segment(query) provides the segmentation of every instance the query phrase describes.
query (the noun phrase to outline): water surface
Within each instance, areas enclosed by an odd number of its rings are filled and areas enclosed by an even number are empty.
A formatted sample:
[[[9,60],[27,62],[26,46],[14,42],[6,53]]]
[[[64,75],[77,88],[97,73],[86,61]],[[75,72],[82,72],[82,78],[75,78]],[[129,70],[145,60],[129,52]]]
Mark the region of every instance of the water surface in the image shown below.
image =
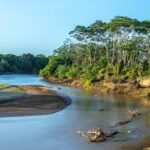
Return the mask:
[[[150,114],[148,113],[138,118],[132,122],[126,125],[116,128],[120,133],[114,138],[107,141],[103,143],[91,144],[80,138],[76,133],[77,130],[81,130],[85,131],[90,128],[95,127],[100,127],[106,130],[111,130],[116,122],[127,118],[127,111],[131,109],[140,108],[147,111],[149,109],[140,102],[128,97],[117,97],[111,96],[107,97],[103,97],[97,94],[93,94],[93,92],[74,88],[57,85],[53,85],[43,81],[36,75],[0,75],[0,83],[15,84],[19,85],[26,84],[32,84],[45,85],[57,91],[58,93],[68,95],[72,100],[72,104],[68,107],[61,111],[54,114],[48,115],[38,116],[18,117],[14,117],[0,118],[0,149],[3,150],[75,150],[79,149],[84,150],[107,150],[134,149],[136,144],[136,149],[142,149],[141,145],[145,142],[146,144],[142,146],[150,144],[150,137],[149,139],[150,131]],[[99,112],[97,108],[106,108],[107,111]],[[137,143],[142,144],[137,147]],[[129,134],[128,131],[133,131]]]

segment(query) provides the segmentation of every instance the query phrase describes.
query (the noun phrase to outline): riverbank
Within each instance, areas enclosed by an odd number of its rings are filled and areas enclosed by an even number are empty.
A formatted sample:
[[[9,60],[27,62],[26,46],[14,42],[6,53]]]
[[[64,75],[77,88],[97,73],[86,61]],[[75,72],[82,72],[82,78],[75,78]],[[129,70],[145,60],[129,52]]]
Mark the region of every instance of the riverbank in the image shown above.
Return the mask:
[[[70,101],[64,97],[59,95],[55,92],[51,90],[47,87],[38,85],[33,85],[21,86],[0,84],[0,117],[16,116],[20,116],[35,115],[49,114],[57,112],[61,110],[70,104]]]
[[[61,86],[44,82],[37,76],[31,75],[8,75],[4,76],[0,76],[0,81],[4,83],[10,84],[17,85],[37,84],[46,86],[49,85],[53,89],[57,89],[59,92],[69,96],[72,100],[72,105],[60,112],[53,115],[44,116],[24,117],[17,117],[1,118],[0,120],[1,146],[3,150],[7,150],[9,149],[16,150],[16,146],[20,149],[37,150],[59,149],[61,145],[62,150],[68,149],[72,149],[75,145],[80,145],[80,149],[87,150],[107,149],[111,149],[119,150],[118,147],[124,145],[124,144],[129,145],[129,142],[134,143],[134,141],[138,142],[142,140],[146,137],[150,135],[150,130],[149,113],[144,113],[149,111],[149,107],[142,106],[140,101],[136,101],[133,97],[125,98],[122,96],[116,98],[113,96],[107,97],[99,95],[94,95],[91,90],[88,91],[80,89]],[[76,133],[76,131],[81,131],[85,132],[94,127],[99,127],[106,131],[111,131],[116,124],[117,123],[128,119],[128,110],[134,110],[139,108],[143,114],[136,119],[128,124],[115,127],[115,129],[120,132],[113,138],[103,143],[99,144],[89,144],[82,139],[80,139]],[[59,145],[57,144],[54,145],[55,141],[59,141]],[[104,111],[98,110],[104,107]],[[145,148],[149,145],[144,145]],[[69,138],[69,144],[67,143]],[[130,133],[127,132],[130,131]]]
[[[150,99],[150,77],[142,78],[138,78],[138,79],[133,81],[132,79],[131,81],[124,83],[114,83],[106,81],[96,82],[92,84],[87,86],[80,80],[73,80],[75,81],[69,80],[59,80],[55,78],[51,78],[51,77],[45,80],[51,83],[60,84],[73,87],[89,89],[97,93],[98,92],[103,95],[108,94],[106,95],[111,94],[116,95],[114,94],[121,95],[127,95],[132,96],[138,98],[146,99]]]

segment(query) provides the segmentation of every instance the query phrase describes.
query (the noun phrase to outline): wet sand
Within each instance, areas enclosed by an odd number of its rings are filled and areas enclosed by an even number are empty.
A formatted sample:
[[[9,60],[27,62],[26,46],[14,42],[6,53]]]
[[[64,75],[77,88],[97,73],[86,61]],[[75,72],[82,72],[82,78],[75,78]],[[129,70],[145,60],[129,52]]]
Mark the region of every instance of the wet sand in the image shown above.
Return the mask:
[[[30,85],[26,86],[21,86],[15,87],[16,89],[19,88],[20,92],[7,92],[9,91],[7,87],[7,90],[3,89],[3,91],[0,90],[0,117],[20,116],[40,115],[45,114],[49,114],[54,113],[61,110],[70,104],[69,100],[68,100],[64,97],[60,96],[55,92],[48,89],[47,87],[34,85]]]

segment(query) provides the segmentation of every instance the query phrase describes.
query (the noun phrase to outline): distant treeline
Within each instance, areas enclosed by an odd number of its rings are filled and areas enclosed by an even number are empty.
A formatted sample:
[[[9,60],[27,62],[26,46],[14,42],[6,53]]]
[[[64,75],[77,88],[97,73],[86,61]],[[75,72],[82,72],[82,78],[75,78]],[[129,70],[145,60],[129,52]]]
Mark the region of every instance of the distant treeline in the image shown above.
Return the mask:
[[[29,54],[23,54],[19,56],[18,56],[11,54],[5,54],[7,55],[0,54],[0,74],[11,73],[29,73],[33,74],[34,73],[38,73],[39,71],[40,70],[45,67],[45,66],[48,62],[48,58],[46,56],[39,54],[41,55],[36,55],[35,57],[34,55],[27,53]]]
[[[70,32],[70,39],[66,40],[60,48],[56,49],[54,54],[50,57],[48,65],[42,70],[41,70],[40,74],[43,78],[56,77],[54,78],[74,80],[78,79],[85,81],[85,84],[89,84],[93,82],[105,80],[115,82],[125,82],[131,79],[140,77],[141,76],[150,76],[150,20],[141,21],[127,17],[117,16],[109,22],[104,22],[99,20],[88,26],[76,26],[74,30]]]

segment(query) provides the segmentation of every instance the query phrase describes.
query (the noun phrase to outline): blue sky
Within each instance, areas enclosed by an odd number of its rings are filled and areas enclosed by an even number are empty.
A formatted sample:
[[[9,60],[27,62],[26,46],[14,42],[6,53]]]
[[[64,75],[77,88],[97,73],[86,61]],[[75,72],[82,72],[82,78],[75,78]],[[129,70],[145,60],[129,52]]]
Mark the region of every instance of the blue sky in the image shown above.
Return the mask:
[[[141,20],[150,20],[150,0],[0,0],[0,53],[9,53],[20,54],[29,52],[34,54],[38,54],[40,53],[48,55],[52,53],[52,50],[57,48],[62,44],[64,39],[68,36],[68,32],[73,29],[77,25],[88,25],[92,23],[96,20],[101,19],[105,21],[108,21],[114,17],[120,15],[127,16],[140,19]]]

